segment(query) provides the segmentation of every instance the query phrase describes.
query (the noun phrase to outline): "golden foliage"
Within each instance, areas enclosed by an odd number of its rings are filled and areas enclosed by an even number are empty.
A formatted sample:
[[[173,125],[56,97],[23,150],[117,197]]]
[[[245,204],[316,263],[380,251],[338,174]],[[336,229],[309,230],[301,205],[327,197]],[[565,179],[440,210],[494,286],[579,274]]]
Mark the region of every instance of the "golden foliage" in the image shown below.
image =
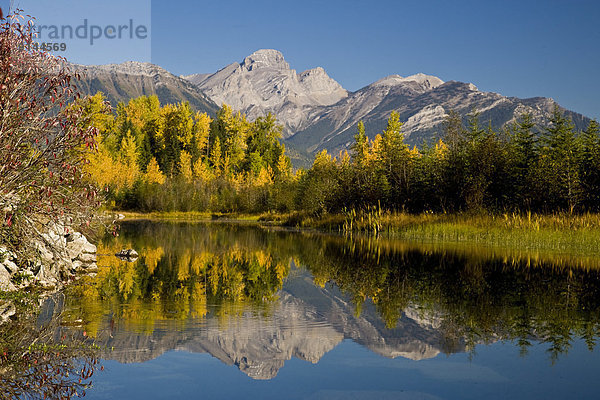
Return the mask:
[[[146,182],[152,184],[154,183],[159,184],[163,184],[166,179],[164,175],[160,170],[157,162],[154,156],[149,163],[147,169],[147,173],[146,171],[145,178]]]

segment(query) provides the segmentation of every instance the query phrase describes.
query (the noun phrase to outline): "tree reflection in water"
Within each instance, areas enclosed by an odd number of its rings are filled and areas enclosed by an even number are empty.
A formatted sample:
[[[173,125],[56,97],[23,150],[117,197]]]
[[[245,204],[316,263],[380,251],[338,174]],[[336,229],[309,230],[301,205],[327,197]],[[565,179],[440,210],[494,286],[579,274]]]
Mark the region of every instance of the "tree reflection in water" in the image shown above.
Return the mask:
[[[159,321],[179,321],[182,329],[190,318],[207,318],[210,309],[219,318],[241,316],[243,310],[266,314],[277,301],[277,295],[296,266],[309,270],[316,286],[335,285],[354,302],[356,316],[360,315],[364,302],[372,302],[388,329],[393,329],[408,312],[434,321],[442,338],[441,349],[447,353],[474,349],[476,344],[507,340],[517,343],[524,355],[533,342],[547,342],[551,360],[568,351],[575,338],[582,337],[593,350],[600,330],[600,277],[595,259],[581,260],[557,255],[545,256],[472,248],[451,248],[372,238],[345,238],[328,235],[266,230],[258,227],[239,225],[150,222],[124,223],[121,237],[105,239],[98,252],[113,254],[123,248],[135,248],[141,254],[137,262],[129,263],[110,257],[102,258],[99,275],[74,288],[68,307],[67,320],[84,320],[87,332],[94,337],[106,325],[105,316],[111,314],[110,327],[118,320],[134,331],[150,334]]]
[[[96,355],[98,349],[82,330],[61,326],[61,313],[44,318],[37,316],[39,309],[31,305],[31,301],[20,300],[15,320],[0,325],[0,394],[3,399],[67,399],[84,396],[86,389],[91,386],[91,377],[100,366]],[[25,308],[25,303],[30,303]]]

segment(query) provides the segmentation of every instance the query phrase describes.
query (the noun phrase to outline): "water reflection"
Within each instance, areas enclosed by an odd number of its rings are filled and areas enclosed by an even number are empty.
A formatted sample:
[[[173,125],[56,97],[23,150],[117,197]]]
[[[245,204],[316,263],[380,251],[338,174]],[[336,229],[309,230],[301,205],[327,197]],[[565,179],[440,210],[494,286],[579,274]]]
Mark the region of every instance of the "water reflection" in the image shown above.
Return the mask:
[[[19,306],[15,320],[8,323],[0,324],[0,397],[4,399],[69,399],[83,396],[92,383],[91,378],[95,371],[102,368],[99,364],[97,356],[99,348],[81,331],[74,330],[70,327],[61,326],[60,310],[63,304],[54,307],[57,302],[62,304],[62,296],[57,295],[50,298],[45,302],[42,313],[38,314],[38,306]]]
[[[538,258],[483,254],[478,251],[451,250],[391,241],[345,238],[258,228],[245,225],[126,222],[119,238],[107,238],[98,249],[107,256],[101,258],[99,275],[75,287],[67,298],[64,321],[83,321],[86,332],[106,348],[101,357],[126,362],[144,362],[172,349],[208,353],[228,364],[232,364],[254,379],[272,379],[291,356],[314,363],[344,339],[350,339],[385,357],[404,357],[416,360],[434,357],[438,354],[473,351],[477,344],[509,340],[517,343],[524,355],[533,343],[545,342],[551,363],[567,351],[575,338],[583,337],[592,350],[599,332],[600,279],[598,273],[562,259],[556,263]],[[135,248],[141,257],[131,264],[111,255],[124,248]]]

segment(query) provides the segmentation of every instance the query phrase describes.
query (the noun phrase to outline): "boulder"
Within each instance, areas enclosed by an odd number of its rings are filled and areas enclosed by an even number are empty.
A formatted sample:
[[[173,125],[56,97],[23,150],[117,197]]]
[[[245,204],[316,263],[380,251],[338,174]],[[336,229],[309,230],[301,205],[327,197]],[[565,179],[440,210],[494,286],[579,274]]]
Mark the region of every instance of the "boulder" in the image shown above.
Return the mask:
[[[16,308],[12,302],[3,300],[0,300],[0,324],[1,324],[8,321],[16,312]]]
[[[51,250],[49,250],[47,246],[43,243],[38,241],[39,242],[35,242],[35,246],[39,254],[40,261],[43,263],[50,263],[54,260],[54,256]]]
[[[122,260],[130,262],[135,261],[139,256],[139,255],[135,250],[131,249],[127,249],[127,250],[124,249],[114,255]]]
[[[95,254],[97,250],[96,246],[88,242],[87,238],[79,232],[75,232],[68,235],[67,238],[66,248],[69,256],[72,260],[76,259],[82,254]]]
[[[12,291],[16,290],[16,288],[11,279],[11,275],[8,271],[6,267],[5,268],[4,263],[0,263],[0,291]]]
[[[52,264],[48,265],[46,264],[42,264],[39,269],[35,276],[37,283],[46,288],[60,286],[61,282],[60,276],[60,272],[56,264]]]
[[[4,267],[7,269],[10,274],[11,275],[12,275],[18,272],[19,270],[18,266],[12,261],[7,259],[3,263]]]
[[[87,264],[91,263],[95,263],[97,260],[96,254],[84,253],[82,253],[75,259]]]
[[[66,245],[66,240],[65,235],[61,234],[63,228],[58,228],[54,227],[49,229],[48,233],[42,235],[45,240],[50,244],[56,248],[64,248]],[[59,230],[60,232],[56,231]]]

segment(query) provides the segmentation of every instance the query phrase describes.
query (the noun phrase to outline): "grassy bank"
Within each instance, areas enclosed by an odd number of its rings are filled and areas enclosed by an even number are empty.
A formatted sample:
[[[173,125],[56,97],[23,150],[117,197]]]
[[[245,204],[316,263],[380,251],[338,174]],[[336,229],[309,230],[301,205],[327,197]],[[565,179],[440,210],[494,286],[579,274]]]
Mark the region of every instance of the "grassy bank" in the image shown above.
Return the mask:
[[[187,212],[152,212],[148,213],[130,212],[117,212],[111,211],[110,215],[122,214],[127,219],[149,219],[166,220],[189,221],[241,221],[258,222],[261,216],[256,214],[236,214],[222,213],[200,212],[193,211]]]
[[[410,214],[399,212],[389,212],[375,208],[363,211],[349,211],[338,214],[328,214],[318,217],[305,213],[278,214],[272,213],[258,215],[240,214],[222,214],[191,212],[123,213],[127,219],[152,219],[186,221],[239,221],[317,230],[336,234],[377,236],[423,243],[434,243],[440,245],[454,245],[509,249],[527,252],[549,252],[557,254],[568,254],[596,258],[600,257],[600,214],[570,214],[566,213],[545,215],[528,213],[522,214],[436,214],[432,213]]]
[[[387,212],[375,208],[367,211],[349,211],[342,214],[325,215],[319,218],[301,214],[292,214],[282,220],[283,225],[311,228],[332,232],[339,232],[348,235],[362,233],[422,242],[437,243],[461,243],[480,246],[509,248],[527,251],[549,251],[590,256],[600,256],[600,214],[557,214],[545,215],[528,213],[524,214],[440,214],[426,213],[417,215],[395,212]]]

